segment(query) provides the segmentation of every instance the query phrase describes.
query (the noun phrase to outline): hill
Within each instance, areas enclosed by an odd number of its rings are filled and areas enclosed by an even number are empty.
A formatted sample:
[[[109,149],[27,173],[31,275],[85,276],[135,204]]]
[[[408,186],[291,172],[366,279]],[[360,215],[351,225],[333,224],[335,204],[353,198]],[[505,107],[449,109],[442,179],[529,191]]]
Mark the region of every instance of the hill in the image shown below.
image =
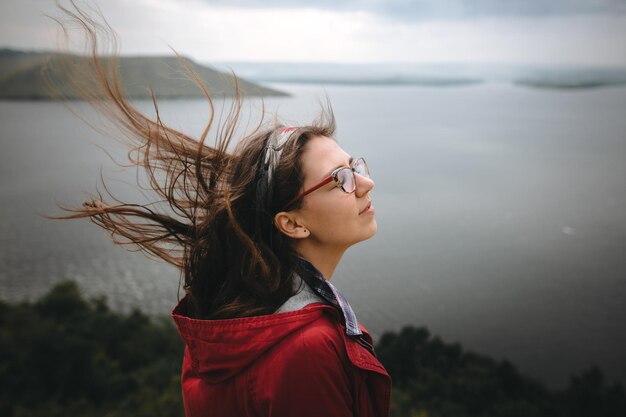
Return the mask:
[[[154,90],[158,98],[203,98],[202,92],[185,72],[184,64],[186,64],[201,77],[213,97],[232,96],[234,91],[231,74],[224,73],[209,67],[198,64],[187,58],[179,58],[175,56],[144,56],[139,57],[120,57],[118,63],[122,84],[127,96],[134,99],[150,98],[150,87]],[[80,98],[71,88],[67,78],[69,74],[63,70],[65,62],[75,63],[79,67],[88,63],[88,57],[50,52],[27,52],[8,49],[0,49],[0,99],[27,100],[46,100],[57,99],[58,94],[53,94],[47,85],[43,74],[44,70],[48,71],[48,76],[58,87],[62,97],[72,99]],[[287,95],[280,91],[261,86],[239,78],[239,89],[246,96],[264,96]],[[108,60],[105,56],[104,63]]]

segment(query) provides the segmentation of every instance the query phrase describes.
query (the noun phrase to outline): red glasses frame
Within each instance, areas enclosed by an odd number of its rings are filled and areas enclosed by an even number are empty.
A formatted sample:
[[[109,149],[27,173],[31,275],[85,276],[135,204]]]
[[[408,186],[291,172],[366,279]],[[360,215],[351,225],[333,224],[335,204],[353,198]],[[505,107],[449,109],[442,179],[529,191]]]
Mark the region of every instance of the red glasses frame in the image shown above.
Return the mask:
[[[334,180],[337,187],[341,188],[346,193],[353,193],[356,189],[356,173],[367,178],[370,178],[369,170],[364,158],[361,157],[351,162],[351,167],[340,167],[334,170],[332,173],[317,184],[299,194],[287,203],[283,208],[284,210],[305,196],[313,192]],[[346,191],[343,186],[338,177],[339,172],[346,169],[349,169],[354,177],[355,189],[351,191]],[[365,173],[356,172],[354,167],[358,162],[362,162],[365,168]]]

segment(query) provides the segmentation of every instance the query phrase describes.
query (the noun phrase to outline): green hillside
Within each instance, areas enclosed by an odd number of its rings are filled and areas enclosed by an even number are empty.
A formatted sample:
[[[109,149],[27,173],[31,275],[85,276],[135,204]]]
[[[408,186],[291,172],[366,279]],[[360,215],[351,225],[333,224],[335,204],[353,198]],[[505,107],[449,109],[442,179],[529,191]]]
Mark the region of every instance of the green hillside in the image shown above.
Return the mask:
[[[45,68],[48,72],[48,76],[58,87],[61,96],[71,99],[79,98],[69,85],[67,76],[71,76],[63,69],[66,62],[75,62],[78,68],[87,63],[88,58],[76,55],[64,55],[59,53],[25,52],[2,48],[0,52],[0,99],[37,100],[47,100],[59,98],[57,93],[53,94],[47,84],[43,74]],[[196,84],[189,78],[180,59],[175,56],[149,56],[145,57],[120,57],[118,63],[123,87],[128,98],[150,98],[150,87],[154,90],[158,98],[202,98],[203,94]],[[202,78],[212,97],[232,96],[234,89],[231,75],[196,63],[186,58],[181,58]],[[258,96],[287,95],[282,92],[239,79],[239,89],[246,96]]]

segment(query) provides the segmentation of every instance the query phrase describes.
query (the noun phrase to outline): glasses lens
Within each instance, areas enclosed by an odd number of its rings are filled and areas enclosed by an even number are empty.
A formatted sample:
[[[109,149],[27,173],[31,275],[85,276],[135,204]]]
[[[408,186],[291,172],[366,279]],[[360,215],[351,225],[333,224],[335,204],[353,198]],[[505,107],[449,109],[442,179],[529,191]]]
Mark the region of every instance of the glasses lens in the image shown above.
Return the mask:
[[[355,161],[353,165],[354,167],[354,171],[361,176],[369,178],[370,174],[366,163],[364,159],[360,158]]]
[[[337,180],[343,191],[349,193],[353,192],[356,188],[356,184],[353,172],[350,168],[342,168],[337,173]]]

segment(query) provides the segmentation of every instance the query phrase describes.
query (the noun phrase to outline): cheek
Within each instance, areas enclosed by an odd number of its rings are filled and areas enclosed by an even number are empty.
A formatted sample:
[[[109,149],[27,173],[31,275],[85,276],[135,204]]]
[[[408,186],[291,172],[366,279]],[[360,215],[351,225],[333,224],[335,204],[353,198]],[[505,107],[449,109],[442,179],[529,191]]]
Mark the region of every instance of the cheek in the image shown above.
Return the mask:
[[[358,220],[356,203],[348,198],[345,199],[339,198],[324,200],[319,200],[309,206],[308,215],[310,222],[312,231],[321,237],[325,236],[329,238],[341,236],[345,234],[350,234],[354,233],[354,228],[358,226]]]

